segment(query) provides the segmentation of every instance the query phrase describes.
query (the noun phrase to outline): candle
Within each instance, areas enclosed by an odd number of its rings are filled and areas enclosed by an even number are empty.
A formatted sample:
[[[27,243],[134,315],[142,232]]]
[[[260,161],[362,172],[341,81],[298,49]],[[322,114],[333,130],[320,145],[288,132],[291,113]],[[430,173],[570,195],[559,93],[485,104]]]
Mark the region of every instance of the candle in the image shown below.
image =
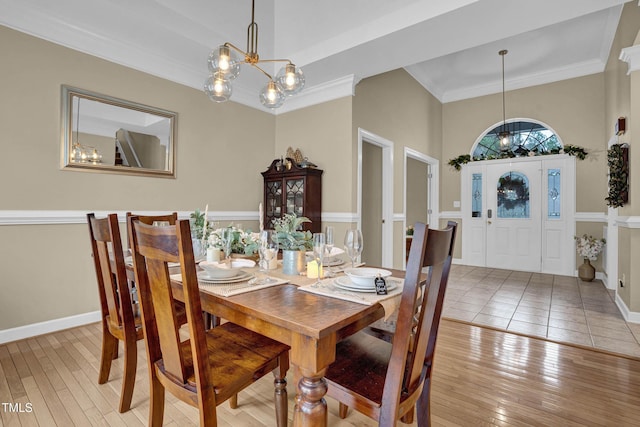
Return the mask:
[[[319,266],[317,261],[313,260],[314,261],[309,261],[307,264],[307,277],[310,278],[318,278],[318,277],[322,278],[324,277],[323,270],[321,265]]]
[[[264,230],[263,215],[263,206],[262,202],[260,202],[259,207],[259,230],[262,231]]]
[[[202,233],[202,240],[201,245],[203,252],[205,247],[206,241],[206,233],[208,222],[208,204],[206,204],[204,216],[204,220]]]

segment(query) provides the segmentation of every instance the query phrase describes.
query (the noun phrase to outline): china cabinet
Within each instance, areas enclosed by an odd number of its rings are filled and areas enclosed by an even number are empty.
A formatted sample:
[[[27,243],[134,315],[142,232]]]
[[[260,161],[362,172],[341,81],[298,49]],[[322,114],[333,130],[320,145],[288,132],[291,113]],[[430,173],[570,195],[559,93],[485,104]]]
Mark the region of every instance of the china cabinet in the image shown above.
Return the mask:
[[[281,218],[284,214],[293,213],[299,216],[304,216],[310,219],[312,223],[305,223],[303,229],[313,232],[321,232],[321,218],[322,170],[311,167],[300,167],[291,159],[275,159],[267,170],[262,173],[264,180],[264,220],[265,228],[274,229],[274,220]]]

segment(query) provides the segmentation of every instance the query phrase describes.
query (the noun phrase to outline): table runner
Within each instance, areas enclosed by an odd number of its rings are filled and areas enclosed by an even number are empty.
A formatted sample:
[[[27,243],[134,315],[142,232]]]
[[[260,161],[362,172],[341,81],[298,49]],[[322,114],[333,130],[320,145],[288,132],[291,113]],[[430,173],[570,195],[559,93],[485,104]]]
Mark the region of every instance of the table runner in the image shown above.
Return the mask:
[[[330,278],[321,280],[319,285],[312,284],[298,287],[299,290],[358,303],[368,305],[379,303],[383,306],[385,313],[384,320],[388,319],[398,307],[400,303],[404,280],[401,278],[390,277],[386,279],[388,283],[392,282],[397,286],[386,295],[378,295],[374,292],[368,293],[344,290],[333,285],[335,278]]]
[[[268,283],[256,283],[256,278],[252,276],[246,281],[234,283],[211,283],[199,281],[199,288],[213,294],[221,295],[226,297],[278,285],[288,283],[288,280],[272,277],[272,281]],[[169,276],[171,279],[181,283],[182,282],[182,278],[181,274],[174,274]]]

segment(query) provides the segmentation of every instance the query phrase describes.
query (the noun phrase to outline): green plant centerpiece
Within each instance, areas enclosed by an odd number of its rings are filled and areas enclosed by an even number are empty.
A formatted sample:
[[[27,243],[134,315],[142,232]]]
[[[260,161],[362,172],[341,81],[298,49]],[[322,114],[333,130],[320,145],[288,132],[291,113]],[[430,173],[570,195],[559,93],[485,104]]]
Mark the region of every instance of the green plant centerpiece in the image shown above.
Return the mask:
[[[283,217],[274,221],[274,228],[279,246],[282,250],[304,251],[312,249],[313,245],[311,232],[302,230],[302,223],[312,222],[306,217],[299,217],[294,214],[285,214]]]
[[[299,217],[294,214],[285,214],[283,217],[274,221],[275,238],[283,252],[283,274],[297,275],[304,270],[306,250],[311,250],[313,246],[312,233],[301,229],[303,223],[311,222],[307,217]]]
[[[230,229],[232,238],[231,243],[231,253],[236,254],[245,255],[251,257],[257,254],[259,246],[259,233],[254,233],[249,229],[245,230],[231,225],[224,228],[218,228],[211,231],[208,240],[208,246],[214,248],[219,249],[223,249],[223,231],[229,229]]]
[[[207,228],[205,231],[205,221],[206,223],[205,213],[200,211],[201,210],[197,209],[190,214],[190,225],[191,229],[192,237],[201,240],[206,240],[209,236],[211,230]]]

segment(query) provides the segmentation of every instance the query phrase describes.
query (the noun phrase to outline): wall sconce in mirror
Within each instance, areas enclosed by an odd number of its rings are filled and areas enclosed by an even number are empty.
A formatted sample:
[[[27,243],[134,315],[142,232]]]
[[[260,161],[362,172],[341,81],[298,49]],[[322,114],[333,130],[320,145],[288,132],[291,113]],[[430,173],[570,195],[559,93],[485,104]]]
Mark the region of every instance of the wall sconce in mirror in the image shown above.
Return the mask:
[[[175,138],[177,113],[141,104],[62,85],[61,162],[63,169],[72,169],[88,171],[154,176],[175,178]]]

